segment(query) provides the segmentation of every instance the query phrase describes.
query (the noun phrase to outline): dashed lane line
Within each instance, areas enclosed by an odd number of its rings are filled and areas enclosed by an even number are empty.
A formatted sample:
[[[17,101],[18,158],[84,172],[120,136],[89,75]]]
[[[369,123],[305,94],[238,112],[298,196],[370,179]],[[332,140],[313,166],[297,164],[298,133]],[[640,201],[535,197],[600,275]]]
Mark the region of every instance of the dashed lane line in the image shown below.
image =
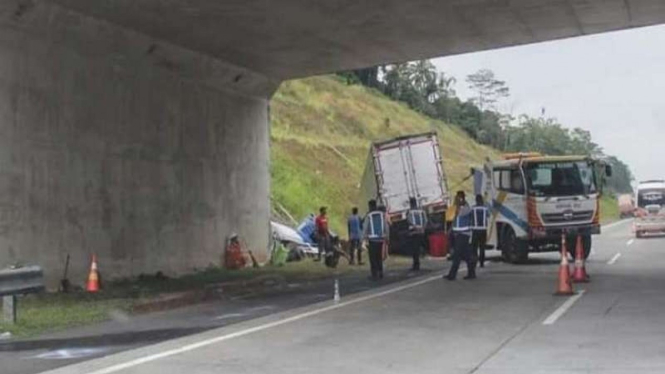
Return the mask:
[[[572,307],[578,299],[579,300],[584,294],[586,290],[581,290],[573,296],[572,296],[543,321],[542,325],[552,325]]]
[[[608,265],[612,265],[621,257],[621,253],[616,253],[607,263]]]
[[[244,317],[246,315],[243,313],[230,313],[228,314],[222,315],[212,318],[215,320],[233,319],[234,318]]]

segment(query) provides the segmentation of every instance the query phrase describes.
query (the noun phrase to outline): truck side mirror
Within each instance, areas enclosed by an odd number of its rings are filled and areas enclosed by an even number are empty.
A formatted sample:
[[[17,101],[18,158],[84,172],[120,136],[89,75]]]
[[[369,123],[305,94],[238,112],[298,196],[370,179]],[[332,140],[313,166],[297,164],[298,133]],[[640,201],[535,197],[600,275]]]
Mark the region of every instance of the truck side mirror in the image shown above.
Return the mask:
[[[611,177],[612,175],[612,166],[610,165],[605,165],[605,173],[607,177]]]

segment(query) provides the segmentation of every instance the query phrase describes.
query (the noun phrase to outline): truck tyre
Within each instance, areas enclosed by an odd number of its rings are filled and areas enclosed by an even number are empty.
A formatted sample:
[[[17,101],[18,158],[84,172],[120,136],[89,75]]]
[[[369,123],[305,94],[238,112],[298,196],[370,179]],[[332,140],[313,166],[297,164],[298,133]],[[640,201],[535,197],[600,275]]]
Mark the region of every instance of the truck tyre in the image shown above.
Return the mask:
[[[584,260],[588,259],[591,249],[592,239],[590,234],[582,235],[582,243],[584,254]],[[567,249],[569,253],[573,260],[575,259],[576,244],[577,238],[576,236],[568,236],[566,241]]]
[[[502,256],[505,262],[517,264],[526,262],[528,259],[528,247],[526,242],[517,238],[512,228],[506,227],[501,237],[501,242]]]

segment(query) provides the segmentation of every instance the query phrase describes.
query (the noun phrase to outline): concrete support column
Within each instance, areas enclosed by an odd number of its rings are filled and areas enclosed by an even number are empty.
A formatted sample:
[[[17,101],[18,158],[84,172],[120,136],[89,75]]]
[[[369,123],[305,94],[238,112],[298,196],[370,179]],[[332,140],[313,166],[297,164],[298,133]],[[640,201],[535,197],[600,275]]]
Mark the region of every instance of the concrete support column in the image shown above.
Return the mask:
[[[101,274],[107,279],[161,271],[168,274],[178,274],[220,263],[226,237],[232,232],[239,233],[259,256],[266,255],[269,233],[269,160],[268,101],[277,84],[258,74],[43,2],[28,2],[28,7],[6,2],[0,5],[0,194],[0,267],[16,262],[43,266],[48,285],[55,286],[64,268],[67,254],[71,255],[70,278],[75,284],[84,282],[92,252],[97,254]]]

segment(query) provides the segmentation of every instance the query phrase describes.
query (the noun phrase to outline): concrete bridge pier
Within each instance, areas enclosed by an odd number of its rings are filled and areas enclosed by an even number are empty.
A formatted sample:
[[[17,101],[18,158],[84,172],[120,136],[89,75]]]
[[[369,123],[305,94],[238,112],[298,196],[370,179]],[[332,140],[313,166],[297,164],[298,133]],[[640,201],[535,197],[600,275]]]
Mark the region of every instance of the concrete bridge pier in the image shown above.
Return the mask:
[[[159,271],[173,275],[220,264],[225,238],[236,231],[261,258],[266,255],[269,233],[269,151],[268,102],[278,83],[257,73],[43,1],[3,1],[0,5],[0,267],[15,263],[42,265],[51,288],[61,276],[67,254],[71,254],[70,279],[79,285],[85,281],[91,254],[97,253],[102,276],[118,278]]]

